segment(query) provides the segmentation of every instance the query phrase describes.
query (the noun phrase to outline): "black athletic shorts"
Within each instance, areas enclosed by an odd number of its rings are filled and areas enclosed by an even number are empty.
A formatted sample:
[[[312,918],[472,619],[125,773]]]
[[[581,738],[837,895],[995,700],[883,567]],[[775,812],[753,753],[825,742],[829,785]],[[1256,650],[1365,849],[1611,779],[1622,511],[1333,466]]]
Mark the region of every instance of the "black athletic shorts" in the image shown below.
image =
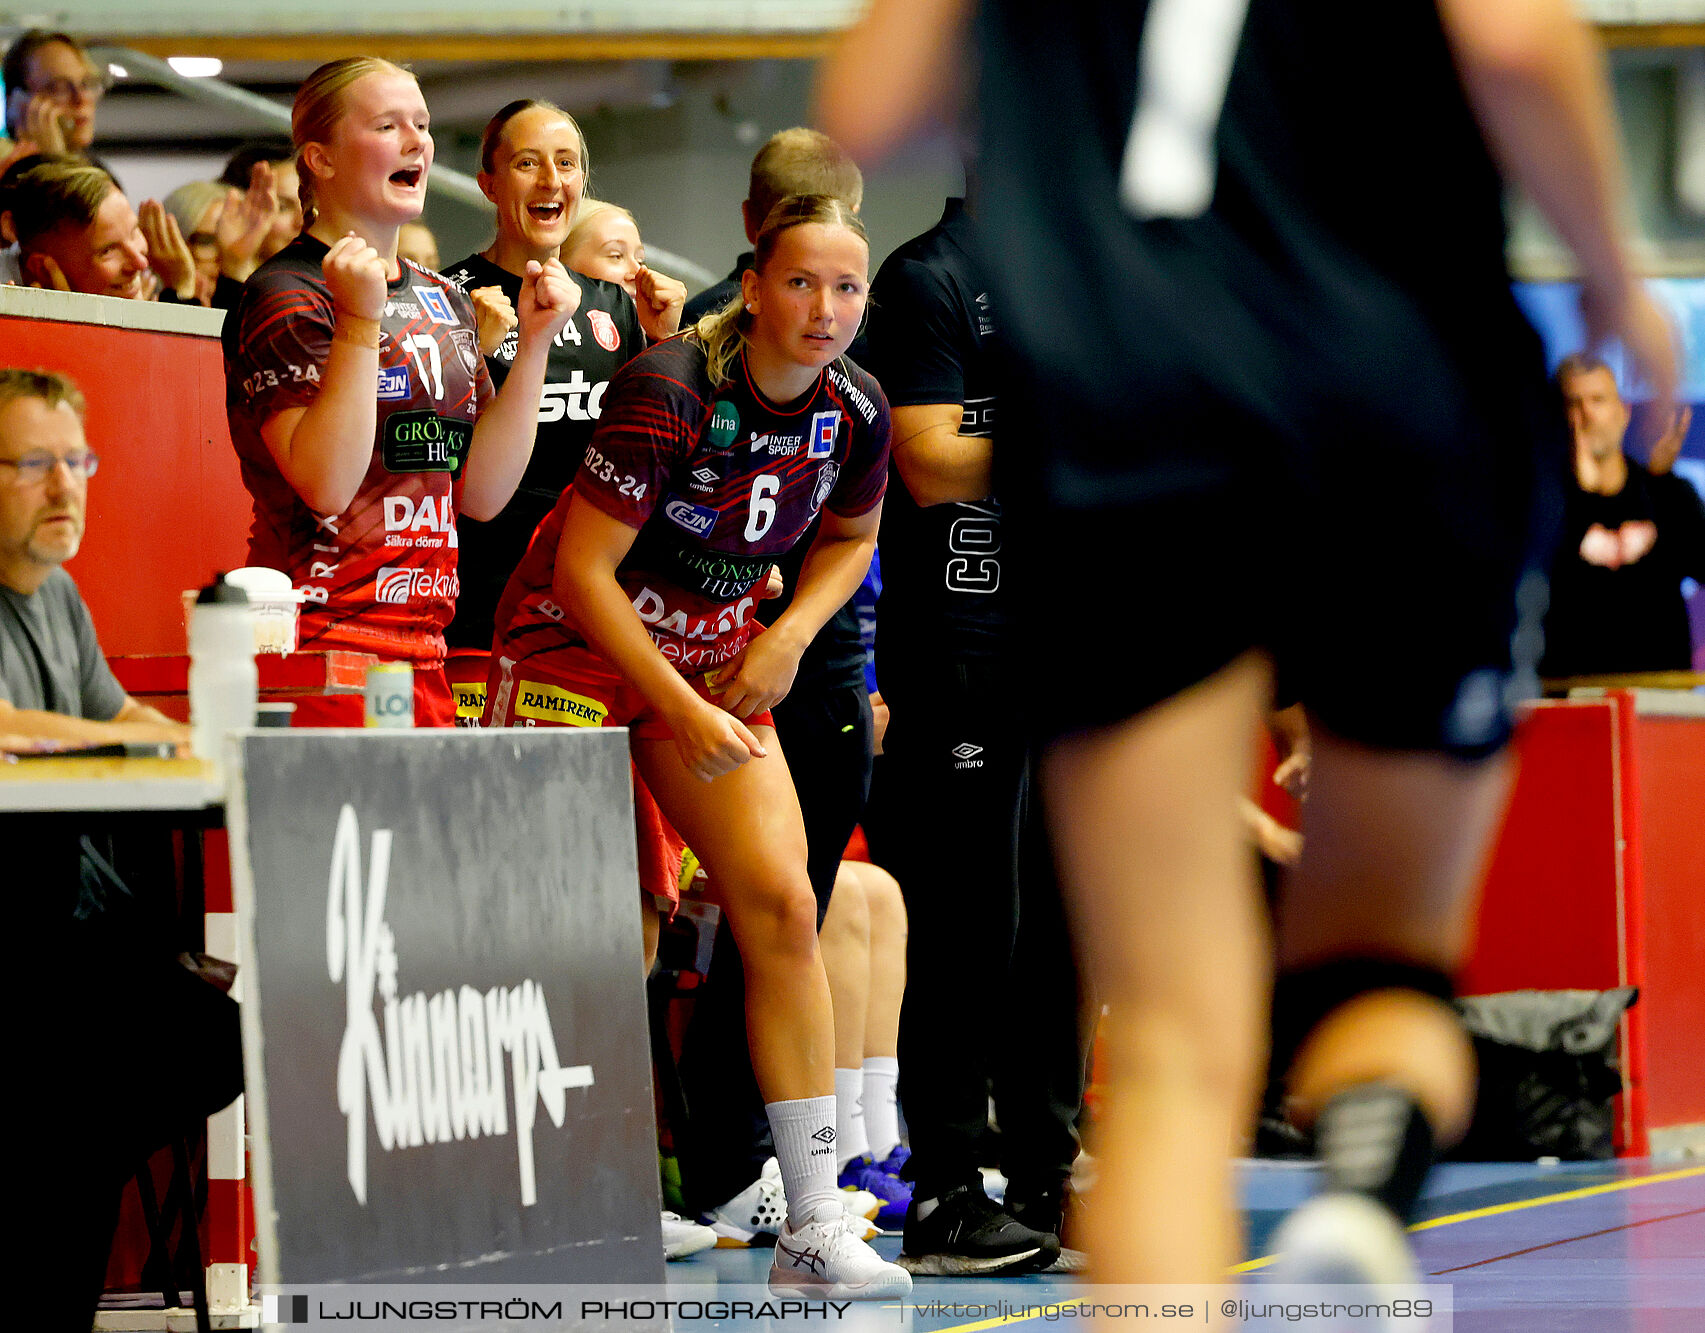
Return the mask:
[[[1047,685],[1030,697],[1028,711],[1042,740],[1123,720],[1201,681],[1251,648],[1270,652],[1289,693],[1343,738],[1387,749],[1441,751],[1470,759],[1492,754],[1508,740],[1516,705],[1536,692],[1540,631],[1568,446],[1561,407],[1539,364],[1522,368],[1521,383],[1479,389],[1440,358],[1421,357],[1412,376],[1345,397],[1301,391],[1263,402],[1240,371],[1157,385],[1145,411],[1138,347],[1109,347],[1107,377],[1128,369],[1129,398],[1083,392],[1083,380],[1050,386],[1036,366],[1014,365],[1007,378],[997,456],[1013,569],[1019,572],[1019,639],[1029,680]]]

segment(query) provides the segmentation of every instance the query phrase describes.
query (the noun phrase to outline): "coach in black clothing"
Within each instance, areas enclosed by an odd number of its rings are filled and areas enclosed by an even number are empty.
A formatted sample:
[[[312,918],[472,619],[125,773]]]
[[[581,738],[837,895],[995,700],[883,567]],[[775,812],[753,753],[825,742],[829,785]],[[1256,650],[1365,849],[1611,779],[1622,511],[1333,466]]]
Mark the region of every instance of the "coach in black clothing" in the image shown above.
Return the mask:
[[[909,917],[907,986],[900,1019],[899,1092],[910,1133],[914,1203],[906,1224],[904,1255],[915,1272],[1023,1272],[1045,1267],[1056,1257],[1066,1183],[1078,1148],[1074,1125],[1083,1092],[1083,1058],[1077,1032],[1078,987],[1052,867],[1029,779],[1030,754],[1012,702],[1028,688],[1012,669],[1001,513],[991,479],[995,413],[994,314],[969,250],[969,221],[960,200],[950,200],[938,226],[896,249],[873,282],[866,363],[882,384],[894,410],[894,474],[882,535],[884,586],[878,609],[877,667],[891,717],[867,828],[874,857],[900,880]],[[1008,1190],[1004,1213],[985,1197],[978,1171],[991,1079]]]

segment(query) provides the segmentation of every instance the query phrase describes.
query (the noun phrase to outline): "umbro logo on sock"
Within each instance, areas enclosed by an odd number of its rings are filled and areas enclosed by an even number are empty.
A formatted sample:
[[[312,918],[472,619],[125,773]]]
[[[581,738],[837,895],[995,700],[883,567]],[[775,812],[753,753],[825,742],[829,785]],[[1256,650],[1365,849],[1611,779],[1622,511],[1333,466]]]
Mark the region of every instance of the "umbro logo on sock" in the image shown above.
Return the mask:
[[[813,1134],[811,1138],[824,1144],[833,1144],[836,1137],[835,1129],[831,1126],[826,1126]]]

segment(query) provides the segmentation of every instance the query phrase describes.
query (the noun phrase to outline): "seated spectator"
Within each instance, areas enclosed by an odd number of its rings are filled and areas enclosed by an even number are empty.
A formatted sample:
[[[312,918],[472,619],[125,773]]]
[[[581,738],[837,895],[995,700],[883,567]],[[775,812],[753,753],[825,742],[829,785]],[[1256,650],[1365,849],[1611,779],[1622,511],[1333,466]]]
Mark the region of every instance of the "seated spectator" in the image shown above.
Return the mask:
[[[228,188],[221,183],[208,181],[194,181],[180,186],[169,194],[163,202],[166,212],[173,217],[191,253],[195,274],[194,301],[205,307],[213,304],[220,274],[220,251],[215,228],[224,209]]]
[[[32,29],[19,36],[7,50],[0,71],[6,90],[5,131],[11,142],[0,146],[0,171],[15,158],[41,152],[87,154],[95,136],[96,108],[111,84],[107,72],[94,66],[77,40],[66,33]]]
[[[17,161],[6,175],[4,201],[19,248],[19,264],[24,281],[31,286],[135,299],[149,297],[149,249],[135,212],[108,172],[70,155],[43,155]]]
[[[29,864],[30,912],[48,928],[34,938],[76,984],[57,987],[35,1036],[54,1057],[51,1099],[32,1127],[32,1149],[54,1164],[54,1189],[41,1192],[36,1234],[53,1238],[61,1326],[87,1328],[92,1324],[124,1185],[155,1150],[182,1139],[241,1092],[242,1078],[236,1004],[180,961],[172,899],[149,888],[161,869],[156,847],[140,831],[85,832],[61,818],[32,827],[30,848],[13,851],[18,864]],[[86,744],[126,740],[187,741],[187,729],[127,696],[105,664],[88,611],[62,564],[76,554],[84,528],[87,481],[97,463],[83,436],[83,395],[61,374],[0,368],[0,749],[25,749],[47,740]],[[146,1088],[145,1094],[113,1102],[112,1088]]]
[[[265,142],[245,145],[230,158],[219,178],[221,183],[241,193],[262,187],[271,194],[273,206],[270,229],[259,248],[256,264],[264,262],[289,244],[303,229],[304,217],[294,150],[286,144]]]
[[[571,270],[618,284],[632,296],[636,296],[638,272],[645,266],[645,251],[634,216],[628,209],[607,201],[587,198],[582,201],[574,222],[561,248],[562,262]]]
[[[66,376],[19,369],[0,369],[0,734],[83,744],[130,740],[187,741],[188,729],[126,695],[101,654],[90,615],[72,578],[59,567],[77,553],[84,533],[88,482],[98,458],[87,446],[83,429],[84,398]]]
[[[1577,354],[1564,359],[1557,372],[1574,440],[1573,482],[1565,493],[1564,528],[1552,574],[1550,609],[1545,622],[1546,650],[1539,671],[1548,677],[1690,669],[1692,650],[1687,606],[1681,590],[1683,577],[1705,579],[1705,505],[1687,480],[1666,474],[1690,422],[1685,410],[1653,451],[1654,474],[1625,455],[1624,441],[1631,415],[1608,365],[1594,357]]]
[[[437,272],[441,270],[441,257],[435,236],[424,222],[415,221],[404,224],[399,230],[398,251],[399,258],[409,260],[430,271]]]
[[[242,285],[261,262],[261,254],[272,237],[278,214],[271,179],[258,172],[253,182],[243,190],[218,182],[191,182],[173,191],[164,202],[164,212],[172,217],[188,254],[195,282],[190,298],[201,305],[232,309],[242,294]],[[157,267],[160,254],[179,252],[178,238],[172,236],[163,215],[154,214],[145,204],[141,222]]]

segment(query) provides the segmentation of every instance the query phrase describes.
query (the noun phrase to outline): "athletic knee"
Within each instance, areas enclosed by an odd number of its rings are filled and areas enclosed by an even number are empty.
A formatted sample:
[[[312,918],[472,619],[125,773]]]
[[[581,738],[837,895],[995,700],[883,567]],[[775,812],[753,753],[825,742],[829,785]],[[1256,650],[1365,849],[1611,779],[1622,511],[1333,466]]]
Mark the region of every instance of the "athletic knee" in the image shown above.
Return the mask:
[[[862,888],[870,923],[872,939],[904,940],[907,932],[907,920],[903,896],[897,880],[885,870],[870,864],[858,864],[856,870],[856,876]]]
[[[794,873],[775,867],[754,875],[741,884],[736,894],[726,896],[731,921],[747,964],[813,957],[817,948],[817,916],[816,901],[802,866]]]
[[[1229,1004],[1199,1006],[1150,1004],[1143,1006],[1113,1006],[1102,1028],[1113,1079],[1138,1083],[1184,1085],[1211,1104],[1222,1105],[1249,1099],[1257,1081],[1264,1044],[1255,1008]]]
[[[863,886],[857,877],[844,862],[837,875],[821,933],[825,944],[831,940],[868,947],[871,935],[872,922],[870,909]]]

